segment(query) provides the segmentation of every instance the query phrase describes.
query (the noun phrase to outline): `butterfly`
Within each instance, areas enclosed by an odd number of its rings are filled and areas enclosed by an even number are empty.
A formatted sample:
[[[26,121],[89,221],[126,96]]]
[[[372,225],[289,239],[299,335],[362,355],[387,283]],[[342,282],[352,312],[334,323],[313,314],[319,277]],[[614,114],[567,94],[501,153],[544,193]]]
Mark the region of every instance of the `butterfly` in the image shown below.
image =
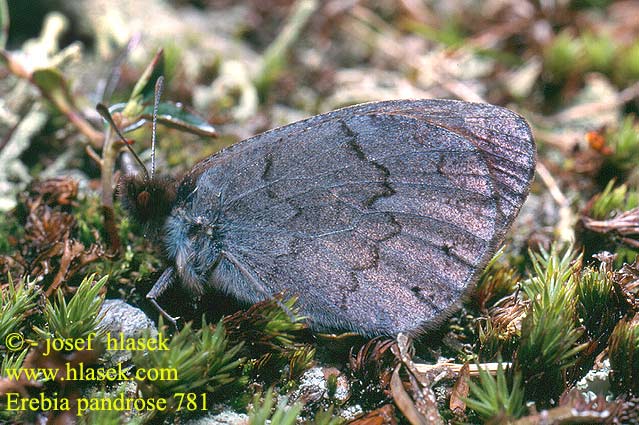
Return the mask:
[[[377,335],[416,334],[435,326],[456,309],[498,249],[527,196],[534,173],[536,157],[535,145],[529,126],[522,117],[503,107],[452,100],[394,100],[361,104],[325,113],[251,137],[197,163],[179,182],[156,175],[127,176],[122,183],[122,196],[134,216],[158,229],[169,264],[148,295],[153,302],[167,287],[178,282],[198,296],[215,289],[250,304],[281,294],[298,297],[298,307],[314,330],[348,330],[369,336]]]

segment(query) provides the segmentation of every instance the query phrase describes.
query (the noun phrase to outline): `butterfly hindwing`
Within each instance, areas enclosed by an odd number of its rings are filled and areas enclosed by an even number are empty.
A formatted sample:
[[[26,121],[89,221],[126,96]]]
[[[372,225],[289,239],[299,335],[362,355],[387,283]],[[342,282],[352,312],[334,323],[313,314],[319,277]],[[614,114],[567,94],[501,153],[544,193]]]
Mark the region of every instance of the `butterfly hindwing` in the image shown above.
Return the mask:
[[[180,208],[191,219],[198,217],[215,224],[209,237],[199,236],[192,241],[193,258],[213,285],[249,302],[281,292],[298,296],[302,314],[308,316],[316,328],[348,328],[368,335],[404,332],[415,333],[444,316],[460,300],[493,255],[525,199],[534,172],[535,150],[530,130],[522,118],[504,108],[456,101],[425,100],[376,102],[330,112],[253,137],[219,153],[201,165],[194,186]],[[215,263],[216,270],[205,270],[212,251],[229,254]]]

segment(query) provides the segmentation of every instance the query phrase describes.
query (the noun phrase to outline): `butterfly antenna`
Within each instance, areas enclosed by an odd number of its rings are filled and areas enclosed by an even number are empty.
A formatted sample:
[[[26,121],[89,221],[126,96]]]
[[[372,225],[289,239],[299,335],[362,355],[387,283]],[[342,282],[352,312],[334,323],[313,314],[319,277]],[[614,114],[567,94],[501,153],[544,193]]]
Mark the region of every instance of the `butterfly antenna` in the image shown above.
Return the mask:
[[[150,176],[146,167],[142,161],[136,153],[132,148],[127,140],[123,135],[115,123],[107,107],[101,103],[97,103],[96,108],[97,112],[107,121],[114,130],[124,144],[142,168],[144,172],[145,176],[145,180],[148,181]]]
[[[155,155],[157,119],[160,98],[162,94],[163,88],[163,83],[164,79],[161,75],[156,81],[155,87],[154,104],[152,122],[152,141],[151,164],[151,176],[154,176],[155,172]]]

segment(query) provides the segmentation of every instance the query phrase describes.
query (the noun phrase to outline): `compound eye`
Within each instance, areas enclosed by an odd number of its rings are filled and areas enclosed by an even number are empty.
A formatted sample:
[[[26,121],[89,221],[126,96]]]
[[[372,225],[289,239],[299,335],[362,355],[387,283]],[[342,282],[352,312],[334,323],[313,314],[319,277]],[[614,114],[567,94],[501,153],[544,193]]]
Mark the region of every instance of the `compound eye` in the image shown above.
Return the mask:
[[[148,208],[150,201],[151,196],[149,192],[145,190],[145,191],[140,192],[137,196],[137,203],[139,208],[144,209]]]

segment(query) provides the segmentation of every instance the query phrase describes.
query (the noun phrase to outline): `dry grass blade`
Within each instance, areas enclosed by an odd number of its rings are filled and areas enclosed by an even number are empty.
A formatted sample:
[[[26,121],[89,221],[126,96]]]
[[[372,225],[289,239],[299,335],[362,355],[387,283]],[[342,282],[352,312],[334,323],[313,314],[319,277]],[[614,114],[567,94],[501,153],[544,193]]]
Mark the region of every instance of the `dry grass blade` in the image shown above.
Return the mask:
[[[634,209],[624,212],[613,218],[608,220],[596,220],[589,217],[583,217],[582,222],[587,229],[597,233],[613,233],[620,236],[620,241],[629,246],[635,248],[639,248],[639,207]]]
[[[436,398],[431,386],[433,381],[428,374],[420,374],[417,369],[412,359],[414,349],[410,338],[405,335],[400,333],[397,337],[397,343],[391,346],[391,350],[396,357],[401,362],[394,369],[391,377],[390,386],[391,394],[395,403],[400,410],[412,425],[431,424],[443,424],[444,422],[439,413]],[[400,370],[404,369],[408,377],[408,383],[403,382],[400,376]],[[407,393],[405,386],[411,390],[412,396]]]
[[[409,422],[413,425],[428,425],[429,423],[426,418],[421,413],[410,396],[404,388],[404,384],[399,375],[400,366],[398,365],[393,372],[390,383],[391,394],[396,405]]]

